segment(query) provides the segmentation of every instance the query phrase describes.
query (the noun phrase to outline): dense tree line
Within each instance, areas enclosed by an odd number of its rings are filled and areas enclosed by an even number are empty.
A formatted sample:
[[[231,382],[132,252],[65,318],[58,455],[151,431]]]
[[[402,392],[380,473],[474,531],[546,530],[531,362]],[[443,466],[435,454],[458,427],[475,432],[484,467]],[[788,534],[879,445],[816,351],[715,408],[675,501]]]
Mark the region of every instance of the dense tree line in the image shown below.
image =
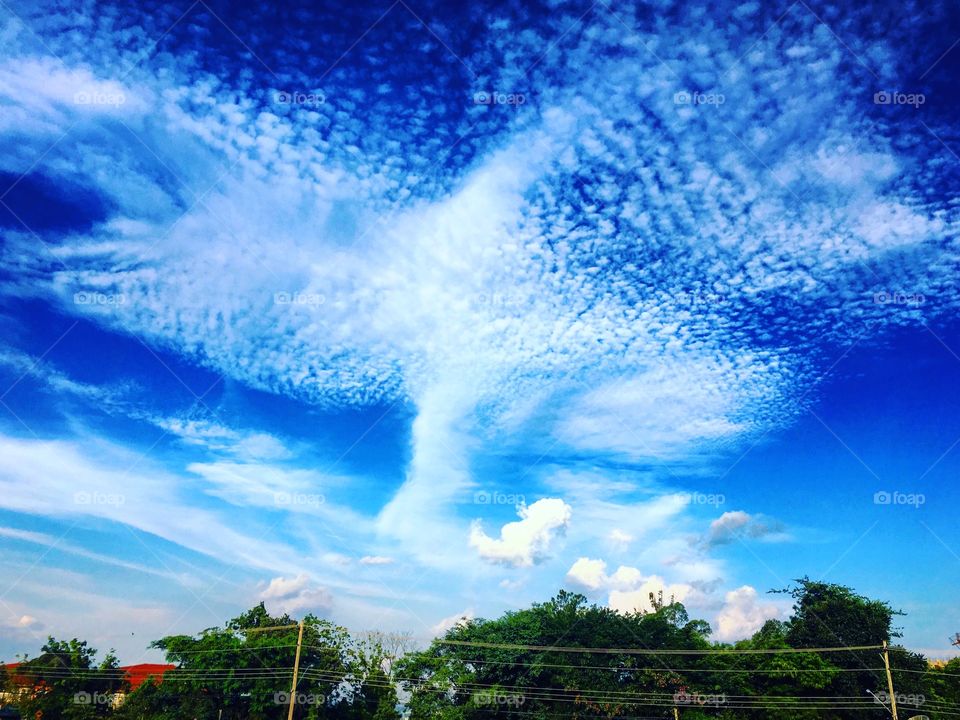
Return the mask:
[[[495,717],[548,718],[744,718],[750,720],[854,720],[889,716],[880,704],[889,702],[882,653],[873,647],[899,638],[894,622],[898,613],[885,603],[863,597],[846,587],[803,579],[782,592],[793,598],[793,612],[787,621],[769,620],[750,638],[732,644],[711,642],[708,622],[690,618],[682,603],[651,596],[651,611],[624,614],[588,602],[584,596],[563,591],[549,601],[490,620],[464,620],[422,650],[413,650],[408,637],[374,633],[355,636],[328,621],[308,615],[304,620],[299,680],[294,698],[295,718],[466,720]],[[27,659],[4,678],[7,702],[31,720],[110,718],[120,720],[280,720],[287,716],[297,621],[288,615],[271,616],[262,604],[225,624],[191,636],[168,636],[153,643],[176,667],[162,677],[141,684],[118,705],[105,699],[128,689],[116,658],[111,652],[100,662],[85,642],[49,640],[37,658]],[[922,656],[893,646],[889,652],[900,717],[949,718],[960,712],[960,659],[933,668]],[[838,652],[821,649],[864,646],[870,649]]]
[[[862,597],[845,587],[803,580],[785,592],[794,598],[793,614],[788,621],[769,620],[749,639],[732,644],[710,642],[710,626],[702,620],[691,620],[682,604],[651,597],[653,611],[624,614],[588,603],[582,595],[562,592],[548,602],[492,620],[467,621],[454,628],[424,651],[407,656],[397,669],[408,692],[411,720],[431,718],[469,719],[523,712],[525,718],[674,717],[674,706],[682,718],[748,718],[752,720],[792,720],[876,718],[888,691],[881,653],[876,650],[849,652],[793,652],[806,649],[881,645],[899,636],[892,623],[897,614],[887,604]],[[932,672],[923,656],[895,649],[890,652],[896,696],[902,700],[900,718],[922,713],[937,718],[925,705],[960,702],[956,689],[933,692],[933,678],[948,679],[944,671]],[[567,651],[511,649],[492,645],[624,649],[623,653],[571,653]]]
[[[95,652],[76,640],[65,644],[50,638],[37,658],[27,659],[9,672],[6,682],[7,697],[23,718],[35,720],[83,720],[109,716],[118,720],[274,720],[286,718],[290,702],[292,669],[298,637],[297,621],[288,615],[270,616],[262,603],[219,628],[209,628],[194,636],[168,636],[152,643],[176,668],[145,682],[116,703],[115,694],[126,689],[122,671],[112,652],[99,664],[94,663]],[[395,720],[399,718],[397,692],[388,674],[390,664],[385,641],[391,638],[374,634],[354,639],[344,628],[310,615],[304,617],[298,682],[294,698],[297,720],[317,718]]]

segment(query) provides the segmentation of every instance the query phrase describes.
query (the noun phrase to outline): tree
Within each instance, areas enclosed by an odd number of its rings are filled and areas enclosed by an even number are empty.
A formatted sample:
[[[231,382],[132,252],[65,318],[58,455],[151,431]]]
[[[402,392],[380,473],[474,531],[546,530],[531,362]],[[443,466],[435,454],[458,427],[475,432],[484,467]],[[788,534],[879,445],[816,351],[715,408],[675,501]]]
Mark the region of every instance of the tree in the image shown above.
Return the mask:
[[[475,720],[500,717],[595,719],[600,718],[670,718],[678,706],[683,720],[868,720],[884,713],[866,694],[887,690],[879,651],[793,652],[835,646],[876,646],[899,635],[892,623],[898,613],[885,603],[862,596],[847,587],[803,579],[784,591],[794,599],[793,615],[786,621],[768,620],[751,638],[732,643],[711,643],[708,623],[690,618],[684,605],[651,593],[649,611],[620,613],[563,590],[548,601],[493,619],[464,620],[424,650],[414,651],[410,636],[375,632],[352,638],[344,628],[309,615],[305,619],[295,715],[300,720],[400,720],[400,684],[409,720]],[[117,720],[285,720],[298,629],[291,615],[271,616],[261,604],[224,624],[197,634],[172,636],[153,642],[177,668],[142,684],[115,710],[108,698],[125,685],[112,652],[99,662],[85,642],[48,640],[39,657],[22,662],[6,685],[23,687],[16,704],[23,717],[33,720],[96,720],[110,714]],[[893,646],[889,653],[902,718],[925,712],[934,719],[943,704],[960,705],[960,658],[940,667],[929,667],[921,656]],[[566,652],[576,648],[605,650],[601,652]]]
[[[868,599],[845,586],[811,580],[805,577],[795,581],[798,585],[779,591],[794,598],[793,614],[786,626],[785,640],[793,648],[812,648],[880,645],[902,635],[893,624],[893,618],[904,614],[892,609],[886,602]],[[827,688],[828,694],[851,698],[869,697],[867,690],[881,695],[887,689],[882,660],[877,650],[826,653],[821,656],[839,670]],[[921,655],[894,648],[890,653],[891,665],[894,669],[895,688],[898,693],[915,694],[922,692],[922,677],[909,671],[924,670],[927,664]],[[858,710],[835,711],[829,718],[859,718]]]
[[[96,660],[97,651],[78,639],[61,642],[49,636],[38,657],[24,660],[8,675],[7,686],[13,698],[13,704],[23,718],[36,718],[74,720],[84,720],[107,716],[113,705],[114,695],[127,687],[116,657],[111,650],[99,664]]]
[[[653,599],[654,611],[623,614],[588,602],[583,595],[560,591],[555,598],[522,611],[509,612],[497,620],[470,620],[454,627],[423,652],[410,654],[399,662],[398,674],[411,696],[408,703],[412,720],[431,718],[468,719],[510,714],[519,711],[532,718],[562,717],[591,718],[646,715],[668,717],[673,695],[683,687],[683,677],[650,655],[573,653],[552,650],[536,651],[452,645],[448,641],[541,646],[700,649],[708,647],[709,626],[698,620],[690,621],[682,604]]]
[[[399,701],[393,676],[393,672],[397,659],[414,646],[410,634],[369,631],[361,634],[357,644],[357,663],[358,669],[356,691],[350,701],[356,718],[370,718],[374,720],[399,720],[401,716],[398,709]]]
[[[372,652],[383,660],[386,665],[385,671],[391,673],[390,668],[396,661],[415,649],[416,643],[411,633],[407,632],[390,632],[375,630],[361,632],[358,636],[358,642],[363,652],[368,653]]]
[[[127,695],[122,704],[114,711],[113,716],[119,720],[182,720],[186,718],[193,718],[192,710],[189,697],[179,698],[171,686],[164,686],[158,678],[156,681],[149,680],[140,684],[137,688]]]
[[[768,620],[751,638],[731,645],[718,645],[713,648],[722,652],[705,657],[701,662],[702,676],[722,699],[719,707],[736,704],[735,699],[743,700],[741,704],[764,703],[766,698],[778,698],[775,709],[738,709],[729,716],[756,720],[813,720],[824,716],[820,710],[802,710],[797,702],[786,698],[815,696],[834,679],[838,670],[827,661],[815,654],[781,653],[771,652],[779,649],[790,650],[786,639],[787,624],[778,620]],[[744,651],[765,651],[762,653],[749,653]]]
[[[960,707],[960,658],[955,658],[941,665],[931,666],[926,677],[926,684],[923,691],[925,702],[941,704],[945,703]]]
[[[169,662],[177,663],[177,668],[165,674],[157,690],[147,689],[132,700],[130,713],[139,708],[167,716],[230,720],[241,718],[253,720],[281,720],[286,718],[298,630],[295,619],[287,614],[272,617],[262,604],[227,622],[223,628],[210,628],[195,636],[170,636],[154,642],[152,646],[164,651]],[[311,615],[306,615],[304,625],[299,676],[295,697],[296,718],[351,717],[353,699],[365,697],[363,683],[366,676],[360,653],[345,629]]]
[[[4,710],[10,706],[10,699],[12,696],[7,667],[4,663],[0,663],[0,710]]]

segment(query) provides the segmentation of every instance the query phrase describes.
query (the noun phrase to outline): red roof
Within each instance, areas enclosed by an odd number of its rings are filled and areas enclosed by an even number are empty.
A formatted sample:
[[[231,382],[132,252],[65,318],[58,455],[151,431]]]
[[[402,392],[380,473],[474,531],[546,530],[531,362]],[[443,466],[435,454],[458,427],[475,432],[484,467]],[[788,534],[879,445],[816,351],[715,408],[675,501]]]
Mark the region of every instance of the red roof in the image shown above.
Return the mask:
[[[27,680],[16,672],[16,668],[20,666],[21,662],[14,662],[12,663],[4,663],[9,679],[15,683],[22,685],[29,684]]]
[[[121,670],[125,671],[126,678],[129,682],[131,690],[135,689],[152,676],[159,678],[166,672],[177,667],[172,664],[145,663],[126,666],[121,666]],[[26,679],[20,676],[16,672],[16,668],[21,664],[18,662],[4,664],[12,679],[20,684],[28,684]]]
[[[151,676],[159,678],[166,672],[176,667],[174,664],[167,664],[145,663],[141,664],[120,667],[126,672],[126,676],[130,684],[130,690],[135,689]]]

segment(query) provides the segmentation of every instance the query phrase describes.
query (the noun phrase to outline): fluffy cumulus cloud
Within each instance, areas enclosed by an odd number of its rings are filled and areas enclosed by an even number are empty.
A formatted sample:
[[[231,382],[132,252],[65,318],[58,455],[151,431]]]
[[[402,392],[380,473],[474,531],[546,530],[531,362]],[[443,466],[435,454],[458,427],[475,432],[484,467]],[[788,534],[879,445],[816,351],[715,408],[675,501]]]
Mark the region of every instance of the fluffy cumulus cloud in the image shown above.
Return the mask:
[[[664,602],[684,602],[693,590],[691,586],[683,584],[668,584],[661,576],[653,575],[634,584],[634,589],[628,590],[614,590],[610,592],[608,604],[610,608],[622,613],[653,611],[653,601],[659,601],[661,594]]]
[[[768,620],[785,616],[788,610],[782,603],[764,602],[759,598],[756,589],[748,585],[726,592],[724,605],[716,617],[716,636],[719,640],[732,641],[748,637],[758,630]]]
[[[295,577],[287,578],[281,576],[273,578],[259,594],[259,599],[265,602],[270,610],[285,613],[317,612],[324,613],[328,612],[332,606],[333,600],[331,593],[326,589],[316,584],[308,574],[303,573]]]
[[[623,613],[651,611],[653,607],[651,596],[656,599],[662,594],[664,600],[669,603],[671,599],[682,603],[695,590],[693,586],[685,583],[668,583],[661,577],[656,575],[646,576],[637,568],[628,566],[619,566],[616,571],[608,575],[606,571],[607,565],[604,560],[581,557],[573,564],[567,574],[567,581],[592,591],[600,590],[609,591],[608,607]]]
[[[762,601],[755,589],[748,585],[723,593],[721,590],[723,579],[715,576],[711,581],[669,582],[659,575],[645,575],[635,567],[621,565],[611,574],[607,574],[607,562],[582,556],[568,570],[566,578],[569,583],[592,593],[607,593],[607,607],[622,613],[649,612],[654,610],[653,601],[682,602],[696,613],[702,613],[711,618],[717,640],[731,641],[748,637],[758,630],[767,620],[786,616],[790,612],[786,603]]]
[[[442,619],[429,629],[433,636],[441,636],[449,630],[458,625],[463,624],[475,618],[474,612],[471,608]]]
[[[469,543],[485,561],[517,567],[529,567],[547,558],[552,544],[557,535],[562,534],[570,522],[572,510],[562,499],[543,498],[528,506],[521,506],[517,509],[521,520],[505,524],[501,529],[499,538],[492,538],[485,533],[479,521],[475,522],[470,532]]]
[[[602,560],[583,557],[577,560],[570,569],[567,574],[567,579],[572,582],[583,587],[593,590],[599,589],[605,584],[606,578],[606,563]]]

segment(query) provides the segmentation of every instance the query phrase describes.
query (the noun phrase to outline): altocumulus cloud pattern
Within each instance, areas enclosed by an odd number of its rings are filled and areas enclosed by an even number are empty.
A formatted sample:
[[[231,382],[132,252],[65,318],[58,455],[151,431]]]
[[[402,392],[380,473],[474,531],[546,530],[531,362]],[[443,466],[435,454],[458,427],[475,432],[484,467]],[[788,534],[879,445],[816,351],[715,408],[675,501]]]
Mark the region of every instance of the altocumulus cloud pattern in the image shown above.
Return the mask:
[[[237,566],[239,586],[290,609],[319,608],[349,621],[431,626],[447,614],[501,607],[505,597],[571,583],[629,611],[660,587],[714,614],[722,636],[737,637],[784,610],[751,587],[777,584],[777,576],[749,576],[722,551],[733,543],[797,543],[814,523],[786,522],[723,494],[722,471],[744,451],[799,422],[833,368],[856,346],[914,330],[937,335],[957,310],[957,110],[958,16],[945,4],[709,3],[507,3],[259,4],[201,0],[191,3],[3,3],[0,69],[1,285],[8,336],[0,359],[6,376],[46,396],[45,404],[8,401],[0,500],[10,541],[49,545],[63,530],[21,526],[26,515],[97,519],[67,551],[199,589],[207,563]],[[121,525],[172,564],[111,559],[97,547]],[[343,459],[362,430],[386,416],[366,454],[387,457],[388,473]],[[29,340],[18,319],[28,315],[57,329],[45,345]],[[74,326],[85,340],[70,357],[43,351]],[[349,439],[309,442],[347,418],[364,419]],[[157,396],[155,380],[171,377],[184,402]],[[289,411],[310,418],[296,432],[279,419]],[[108,377],[89,370],[100,362],[117,371]],[[244,417],[229,402],[249,395]],[[457,578],[451,599],[440,576]]]

